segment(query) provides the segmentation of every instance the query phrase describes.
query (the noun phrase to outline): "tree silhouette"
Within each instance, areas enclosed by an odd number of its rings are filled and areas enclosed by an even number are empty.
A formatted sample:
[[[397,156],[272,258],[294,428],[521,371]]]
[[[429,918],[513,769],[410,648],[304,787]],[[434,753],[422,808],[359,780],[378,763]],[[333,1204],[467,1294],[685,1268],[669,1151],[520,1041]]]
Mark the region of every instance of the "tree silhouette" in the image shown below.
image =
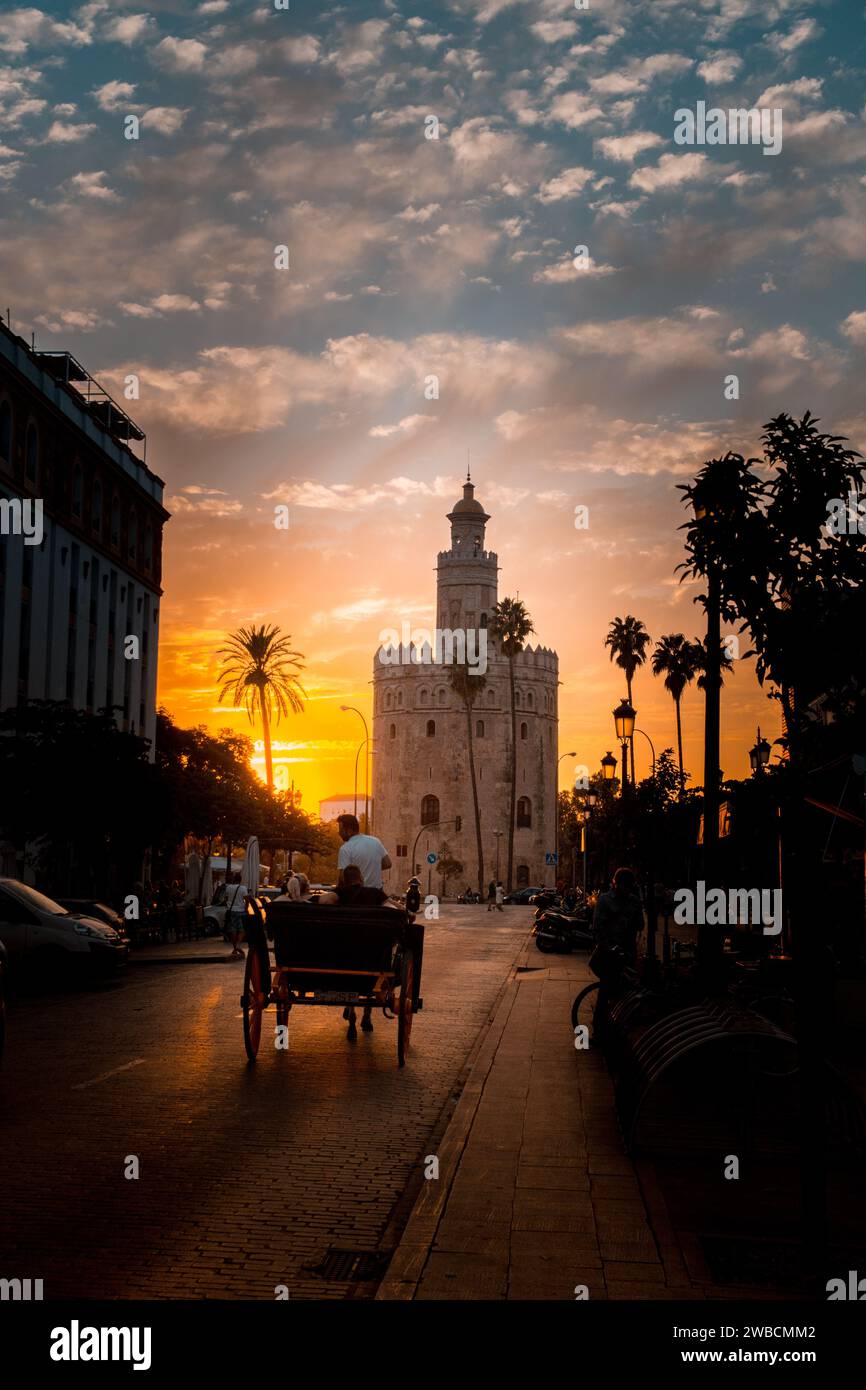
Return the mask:
[[[291,649],[291,636],[282,637],[279,627],[262,627],[241,628],[229,636],[227,645],[218,651],[223,663],[218,678],[220,684],[219,703],[229,694],[236,705],[243,703],[252,724],[257,711],[262,719],[267,788],[273,790],[273,773],[271,739],[271,720],[274,710],[280,718],[290,711],[298,713],[303,710],[303,698],[306,694],[295,673],[303,669],[303,654]]]
[[[508,843],[507,888],[510,893],[513,885],[514,838],[516,811],[516,733],[515,658],[522,651],[526,638],[535,630],[530,616],[521,600],[505,597],[496,604],[491,615],[489,627],[492,636],[498,641],[509,666],[511,733],[510,762],[510,806]]]
[[[625,672],[629,704],[633,704],[632,697],[632,684],[634,676],[639,666],[643,665],[646,659],[646,648],[652,640],[643,623],[631,615],[627,615],[623,620],[617,617],[611,622],[610,628],[605,640],[605,646],[610,647],[610,658]],[[632,737],[630,751],[631,781],[633,786],[635,782],[634,748]],[[622,769],[626,775],[628,770]]]
[[[680,781],[680,796],[682,796],[685,785],[683,766],[681,703],[684,691],[694,678],[703,659],[703,652],[698,650],[698,644],[690,641],[681,633],[664,635],[659,639],[651,659],[652,672],[656,676],[664,675],[664,685],[674,700],[676,715],[677,745]]]

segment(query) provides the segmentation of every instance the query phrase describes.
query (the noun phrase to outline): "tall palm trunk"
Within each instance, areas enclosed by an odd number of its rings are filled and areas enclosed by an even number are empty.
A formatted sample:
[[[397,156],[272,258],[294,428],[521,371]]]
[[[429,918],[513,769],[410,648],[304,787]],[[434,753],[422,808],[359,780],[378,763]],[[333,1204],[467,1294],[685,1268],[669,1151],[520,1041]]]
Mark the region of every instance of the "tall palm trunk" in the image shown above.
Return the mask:
[[[467,723],[467,733],[469,764],[472,790],[478,864],[478,891],[483,897],[484,891],[483,883],[484,877],[483,850],[480,820],[480,811],[474,757],[474,744],[472,724],[472,708],[468,701],[465,704]]]
[[[634,740],[633,733],[629,741],[630,745],[630,778],[632,787],[636,786],[635,777]],[[632,692],[632,676],[627,674],[627,683],[628,703],[633,709]]]
[[[269,791],[273,791],[273,771],[271,737],[267,704],[260,691],[260,708],[262,716],[263,738],[266,768],[266,783]]]
[[[513,890],[513,874],[514,842],[516,811],[516,711],[514,663],[513,658],[509,658],[510,695],[511,715],[511,748],[510,752],[511,776],[509,830],[509,841],[507,871],[507,890],[510,894]]]
[[[683,756],[682,739],[681,712],[681,696],[674,696],[675,701],[677,732],[677,741],[680,778],[679,799],[683,799],[684,791]]]

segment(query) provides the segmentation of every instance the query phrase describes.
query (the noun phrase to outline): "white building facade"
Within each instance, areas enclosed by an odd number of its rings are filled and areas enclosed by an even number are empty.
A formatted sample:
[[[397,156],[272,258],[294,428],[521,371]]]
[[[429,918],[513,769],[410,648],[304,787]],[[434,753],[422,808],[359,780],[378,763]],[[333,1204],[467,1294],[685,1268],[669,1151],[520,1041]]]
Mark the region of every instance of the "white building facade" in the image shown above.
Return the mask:
[[[380,649],[373,661],[373,831],[387,846],[393,865],[384,882],[393,892],[402,889],[411,874],[419,874],[424,891],[442,896],[478,886],[497,876],[506,883],[510,805],[511,727],[509,664],[492,638],[487,638],[486,670],[471,714],[483,861],[479,867],[469,759],[466,706],[453,689],[449,662],[417,660],[432,653],[417,647],[403,649],[398,663]],[[554,882],[557,870],[550,860],[555,847],[556,783],[558,724],[558,659],[554,650],[528,646],[515,659],[516,795],[512,887]],[[497,554],[485,549],[487,515],[467,480],[462,498],[449,514],[452,547],[438,555],[436,613],[439,630],[485,634],[498,598]],[[442,858],[462,864],[462,871],[447,883],[441,876]]]
[[[131,451],[130,440],[144,439],[137,427],[68,353],[38,353],[0,323],[0,709],[31,699],[67,701],[76,709],[94,712],[113,706],[118,726],[150,739],[152,755],[155,736],[158,633],[161,594],[162,527],[169,516],[163,506],[163,482]],[[30,517],[29,535],[21,526]]]

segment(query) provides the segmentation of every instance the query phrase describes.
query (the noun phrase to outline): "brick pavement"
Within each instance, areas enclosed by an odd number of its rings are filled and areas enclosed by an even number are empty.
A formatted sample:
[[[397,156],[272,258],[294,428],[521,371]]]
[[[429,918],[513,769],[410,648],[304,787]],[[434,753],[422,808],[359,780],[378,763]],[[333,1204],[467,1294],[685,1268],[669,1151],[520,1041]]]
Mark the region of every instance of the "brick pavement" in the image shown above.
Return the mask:
[[[574,1300],[577,1286],[585,1286],[591,1299],[676,1299],[704,1297],[704,1291],[689,1275],[650,1169],[640,1172],[625,1154],[617,1122],[611,1080],[599,1053],[574,1049],[569,1009],[576,992],[592,979],[584,955],[543,957],[530,945],[483,1041],[452,1122],[439,1148],[440,1180],[425,1182],[377,1298],[430,1300],[519,1299]]]
[[[308,1271],[331,1246],[392,1248],[421,1178],[422,1164],[452,1114],[466,1067],[532,921],[532,911],[514,908],[490,918],[483,908],[454,908],[428,927],[424,964],[424,1010],[415,1020],[411,1058],[403,1071],[396,1067],[396,1024],[375,1015],[376,1032],[349,1046],[337,1010],[301,1008],[291,1013],[289,1052],[277,1054],[264,1041],[258,1064],[246,1066],[239,1013],[243,966],[218,964],[129,970],[121,983],[88,992],[13,1002],[0,1081],[0,1144],[3,1154],[3,1202],[0,1212],[0,1276],[44,1278],[46,1297],[273,1298],[276,1284],[287,1284],[291,1298],[373,1297],[376,1284],[327,1283]],[[124,1179],[124,1162],[130,1154],[140,1159],[140,1179]]]

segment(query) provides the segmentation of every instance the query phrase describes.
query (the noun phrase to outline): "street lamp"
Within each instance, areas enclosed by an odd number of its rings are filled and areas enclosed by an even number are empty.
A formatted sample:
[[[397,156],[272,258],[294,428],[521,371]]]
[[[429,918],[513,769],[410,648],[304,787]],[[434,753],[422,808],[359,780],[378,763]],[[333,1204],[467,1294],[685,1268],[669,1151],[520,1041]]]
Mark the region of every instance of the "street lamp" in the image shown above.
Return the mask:
[[[634,709],[625,697],[613,712],[616,736],[622,746],[623,762],[623,770],[621,795],[625,796],[628,784],[628,777],[627,764],[629,744],[632,739],[635,725],[636,713]]]
[[[617,760],[609,750],[601,760],[601,765],[605,782],[610,782],[614,779],[617,765]]]
[[[635,725],[634,732],[639,733],[648,741],[651,750],[652,766],[652,775],[655,776],[656,762],[656,757],[653,743],[649,735],[644,731],[636,726]]]
[[[559,756],[557,763],[557,774],[555,784],[556,793],[554,823],[554,886],[557,880],[558,858],[558,848],[559,838],[558,834],[559,824],[559,816],[558,797],[559,793],[558,782],[558,769],[559,765],[564,758],[576,758],[576,752],[572,751]]]
[[[369,798],[369,756],[365,753],[365,829],[368,834],[371,828],[370,803]],[[340,709],[344,712],[355,712],[361,719],[364,726],[365,740],[369,751],[369,732],[366,719],[362,712],[356,707],[341,705]],[[357,754],[356,757],[355,802],[355,814],[357,817]]]
[[[494,834],[496,838],[496,857],[495,880],[498,884],[499,878],[500,852],[500,843],[503,836],[504,832],[500,830],[495,830]]]
[[[757,727],[757,742],[749,752],[750,765],[754,776],[762,775],[764,769],[770,761],[771,748],[767,740],[761,737],[760,727]]]

